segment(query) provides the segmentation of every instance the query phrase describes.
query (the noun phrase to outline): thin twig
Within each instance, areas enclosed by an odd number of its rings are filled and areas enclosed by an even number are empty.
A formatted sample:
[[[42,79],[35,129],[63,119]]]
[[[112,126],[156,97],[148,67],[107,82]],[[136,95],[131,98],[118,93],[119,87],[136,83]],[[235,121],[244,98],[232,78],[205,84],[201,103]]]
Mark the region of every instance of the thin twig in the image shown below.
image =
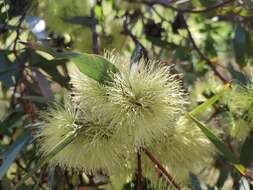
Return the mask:
[[[21,26],[24,20],[26,15],[26,11],[24,11],[24,12],[21,16],[18,22],[16,30],[16,38],[14,40],[13,48],[13,52],[18,62],[19,62],[19,60],[17,52],[17,45],[20,35],[21,30]]]
[[[71,182],[69,174],[67,170],[64,171],[64,176],[66,184],[68,187],[69,188],[71,189],[73,186]]]
[[[19,168],[23,170],[24,172],[29,173],[29,170],[25,167],[23,167],[21,163],[20,164],[19,160],[16,160],[15,162]],[[35,182],[38,180],[37,177],[36,177],[33,175],[31,175],[32,180]],[[40,183],[40,187],[43,187],[41,185]]]
[[[143,45],[138,39],[132,32],[133,31],[129,30],[128,25],[129,24],[128,21],[128,12],[126,12],[123,19],[123,32],[124,34],[129,36],[132,39],[136,46],[140,46],[142,51],[143,57],[146,59],[148,56],[148,52],[147,50]]]
[[[25,84],[27,82],[26,79],[25,69],[25,65],[20,59],[17,49],[17,45],[19,41],[21,32],[21,27],[26,15],[29,8],[30,4],[27,4],[24,9],[24,11],[20,18],[19,18],[16,30],[16,38],[14,39],[13,46],[13,50],[12,50],[16,60],[18,67],[20,75],[20,77],[16,82],[12,96],[11,101],[14,101],[15,99],[15,94],[17,90],[18,84],[20,87],[22,83]],[[35,106],[32,102],[28,100],[23,100],[25,101],[21,101],[21,103],[23,106],[25,112],[29,115],[32,120],[34,120],[36,115]],[[21,88],[20,90],[21,96],[27,93],[30,90],[24,85],[23,86],[22,90]],[[15,103],[11,103],[12,107],[14,104]]]
[[[95,4],[94,0],[90,0],[90,15],[92,19],[91,29],[92,33],[93,50],[93,53],[97,54],[99,53],[98,42],[98,35],[96,29],[96,23],[95,8]]]
[[[158,1],[143,1],[141,2],[151,6],[156,5],[161,5],[165,7],[169,8],[175,11],[182,13],[195,13],[193,14],[200,13],[204,13],[209,12],[222,7],[226,6],[226,5],[231,3],[235,1],[236,0],[228,0],[224,1],[220,3],[215,4],[209,7],[202,9],[182,9],[172,6],[171,3],[166,3]]]
[[[155,167],[156,165],[158,169],[159,167],[159,169],[168,179],[171,184],[178,190],[180,190],[181,189],[179,185],[178,185],[174,179],[162,165],[146,148],[142,148],[143,151],[148,157],[155,165]]]
[[[213,71],[215,74],[216,75],[225,83],[229,82],[227,80],[227,79],[222,76],[213,64],[211,60],[201,52],[201,51],[198,47],[192,35],[188,25],[187,26],[186,20],[185,20],[183,15],[182,15],[184,27],[185,27],[188,33],[188,35],[192,44],[194,49],[195,49],[202,59],[206,61],[208,65]],[[152,7],[153,10],[161,19],[166,21],[170,23],[170,21],[166,20],[163,16],[158,13],[155,8]],[[180,12],[179,14],[181,14]]]
[[[6,23],[2,24],[1,22],[0,25],[0,32],[11,30],[12,32],[12,30],[16,30],[17,26],[9,25]],[[20,27],[20,29],[25,29],[22,27]]]
[[[10,104],[10,108],[14,109],[15,107],[15,97],[18,87],[20,80],[18,77],[15,82],[14,88],[11,98]]]
[[[15,99],[15,96],[19,83],[22,82],[24,76],[23,75],[24,64],[22,64],[20,59],[18,55],[17,48],[17,44],[19,40],[22,27],[21,29],[21,27],[26,15],[26,8],[25,10],[21,16],[18,21],[18,23],[16,27],[16,36],[13,43],[13,48],[12,50],[15,57],[16,61],[17,62],[20,74],[20,78],[18,78],[15,82],[14,90],[12,96],[11,95],[11,100],[10,107],[13,108],[15,107],[14,103]]]
[[[249,171],[246,171],[246,174],[244,176],[252,182],[253,182],[253,178],[250,174]]]
[[[142,175],[141,160],[141,155],[140,148],[137,153],[137,171],[136,175],[137,181],[137,190],[142,190],[142,181],[141,183]]]
[[[204,61],[206,61],[207,64],[212,70],[215,74],[217,76],[225,83],[228,83],[228,80],[224,77],[222,75],[216,68],[213,64],[213,62],[205,55],[204,55],[198,47],[194,39],[193,38],[192,34],[189,28],[189,27],[186,22],[184,18],[184,21],[185,27],[188,33],[189,38],[193,46],[193,47],[195,50]]]
[[[181,9],[174,7],[170,5],[168,5],[168,9],[169,8],[175,11],[182,13],[204,13],[209,12],[214,10],[225,6],[226,5],[231,3],[235,1],[236,0],[226,0],[228,1],[224,1],[220,3],[218,3],[216,4],[211,6],[204,9],[194,10],[196,9],[190,10],[192,9]]]

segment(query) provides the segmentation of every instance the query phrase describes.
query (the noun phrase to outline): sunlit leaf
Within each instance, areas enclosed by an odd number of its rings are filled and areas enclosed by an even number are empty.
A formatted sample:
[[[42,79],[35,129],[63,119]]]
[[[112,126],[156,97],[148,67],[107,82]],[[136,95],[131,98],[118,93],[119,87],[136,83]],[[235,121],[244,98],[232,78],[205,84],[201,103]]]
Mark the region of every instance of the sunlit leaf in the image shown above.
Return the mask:
[[[43,45],[31,43],[22,43],[24,44],[28,47],[37,50],[43,51],[55,57],[56,60],[67,59],[76,64],[80,71],[89,77],[92,78],[97,81],[102,83],[106,83],[107,81],[111,81],[111,73],[113,73],[117,72],[117,69],[110,61],[103,57],[99,55],[83,53],[72,52],[68,52],[64,53],[58,52],[51,48],[43,46]]]
[[[244,177],[242,177],[239,182],[239,190],[251,190],[250,186],[246,178]]]
[[[66,64],[66,60],[49,60],[40,55],[34,51],[30,51],[30,57],[29,55],[30,62],[33,67],[40,68],[44,71],[49,75],[50,79],[58,83],[63,87],[69,88],[68,87],[68,79],[61,74],[57,68],[59,66],[63,66]]]
[[[16,127],[18,127],[22,126],[23,121],[26,117],[25,113],[23,112],[13,111],[15,112],[10,113],[7,117],[2,120],[4,121],[0,121],[0,133],[4,133],[5,135],[9,135],[10,130]]]
[[[203,112],[208,108],[211,106],[223,96],[226,91],[230,89],[230,84],[226,84],[223,89],[224,90],[222,90],[218,93],[203,103],[198,106],[193,110],[189,113],[193,116],[195,116]]]

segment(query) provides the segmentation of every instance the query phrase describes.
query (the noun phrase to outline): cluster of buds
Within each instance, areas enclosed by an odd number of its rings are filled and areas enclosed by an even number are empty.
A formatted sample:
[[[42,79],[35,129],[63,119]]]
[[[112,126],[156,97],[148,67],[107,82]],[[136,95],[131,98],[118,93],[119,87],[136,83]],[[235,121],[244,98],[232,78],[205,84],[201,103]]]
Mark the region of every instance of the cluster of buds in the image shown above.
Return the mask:
[[[171,67],[156,61],[152,61],[146,62],[142,59],[138,65],[132,66],[126,58],[111,55],[106,58],[114,64],[118,71],[110,74],[112,80],[105,84],[100,83],[89,77],[79,71],[75,71],[71,76],[71,80],[72,90],[71,95],[66,96],[63,103],[52,106],[47,112],[42,113],[44,124],[40,129],[38,140],[40,144],[42,154],[47,155],[48,151],[52,149],[56,143],[60,142],[66,135],[73,131],[80,129],[74,140],[63,149],[51,160],[51,164],[58,165],[64,168],[79,171],[90,173],[98,171],[110,175],[117,175],[117,172],[126,173],[125,177],[132,174],[127,172],[131,168],[135,168],[137,164],[133,161],[136,157],[136,149],[143,147],[147,148],[160,158],[161,163],[165,165],[180,181],[184,181],[187,177],[189,171],[194,171],[198,168],[210,158],[214,151],[210,143],[202,133],[189,121],[184,116],[188,102],[187,93],[183,87],[180,75],[171,73]],[[149,169],[150,162],[143,159],[143,175],[152,176]]]

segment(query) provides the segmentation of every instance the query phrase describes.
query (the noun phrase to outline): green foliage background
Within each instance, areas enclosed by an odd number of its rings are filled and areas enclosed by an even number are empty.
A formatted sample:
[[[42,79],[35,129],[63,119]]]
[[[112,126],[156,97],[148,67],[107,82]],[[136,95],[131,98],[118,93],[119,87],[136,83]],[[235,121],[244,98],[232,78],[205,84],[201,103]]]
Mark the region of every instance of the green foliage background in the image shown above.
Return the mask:
[[[33,172],[33,176],[18,189],[102,189],[108,182],[106,178],[64,171],[59,168],[48,168],[44,165],[36,171],[30,169],[37,166],[39,154],[36,143],[32,140],[32,135],[36,130],[38,115],[39,110],[45,110],[50,102],[56,100],[61,100],[64,93],[70,88],[69,82],[69,71],[75,67],[69,60],[73,62],[84,72],[100,82],[105,76],[102,71],[101,60],[96,61],[98,70],[94,69],[92,64],[82,68],[84,62],[91,63],[90,54],[75,54],[59,53],[73,51],[78,52],[93,53],[103,55],[104,50],[115,50],[121,54],[129,56],[132,62],[138,61],[142,56],[147,59],[157,59],[169,65],[174,65],[175,72],[183,74],[184,85],[191,98],[190,110],[197,108],[192,113],[191,117],[214,143],[223,154],[217,157],[214,165],[206,170],[203,176],[196,176],[191,174],[191,184],[187,187],[195,190],[204,189],[251,189],[253,184],[252,166],[253,154],[252,99],[253,101],[252,86],[253,26],[252,19],[253,2],[249,0],[140,0],[133,1],[121,0],[44,0],[40,1],[30,0],[1,0],[0,5],[0,141],[0,189],[9,189],[19,182],[26,173]],[[45,22],[46,28],[42,31],[43,38],[38,37],[38,32],[34,32],[35,25],[31,22],[40,20]],[[129,179],[123,189],[136,189],[136,181]],[[149,186],[149,178],[143,180],[143,189],[156,189]],[[223,85],[229,83],[232,89],[223,93]],[[207,101],[203,108],[197,105]],[[174,189],[166,186],[159,189]],[[199,121],[194,117],[197,112]],[[213,137],[212,130],[217,136]],[[35,46],[42,43],[44,46]]]

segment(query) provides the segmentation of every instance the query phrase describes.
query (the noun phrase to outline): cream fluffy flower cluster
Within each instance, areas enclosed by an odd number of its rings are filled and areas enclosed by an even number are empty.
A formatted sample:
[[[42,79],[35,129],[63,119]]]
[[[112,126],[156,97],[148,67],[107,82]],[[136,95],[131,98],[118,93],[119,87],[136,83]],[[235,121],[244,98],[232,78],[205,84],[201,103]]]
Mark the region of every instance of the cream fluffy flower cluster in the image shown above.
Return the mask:
[[[177,178],[182,171],[184,175],[197,166],[210,156],[212,148],[209,142],[199,130],[190,124],[183,122],[181,118],[185,111],[187,100],[187,95],[182,87],[180,76],[176,74],[172,74],[170,67],[155,61],[151,61],[147,63],[141,61],[136,69],[131,69],[130,63],[126,59],[119,56],[109,56],[108,59],[118,68],[119,72],[111,74],[112,81],[105,85],[98,82],[79,72],[75,72],[71,77],[71,84],[73,87],[71,95],[65,98],[63,105],[52,106],[46,113],[42,114],[45,125],[40,130],[39,135],[39,139],[41,147],[41,152],[45,155],[70,132],[78,128],[83,129],[77,135],[74,140],[55,156],[51,161],[52,164],[57,164],[63,167],[80,171],[91,172],[99,171],[109,174],[113,174],[121,169],[135,167],[128,158],[135,158],[135,151],[136,147],[145,147],[151,150],[161,161],[170,170],[176,173]]]
[[[238,84],[235,84],[230,92],[226,94],[226,102],[229,109],[232,112],[234,116],[234,124],[232,128],[230,126],[231,130],[231,135],[237,139],[238,140],[242,142],[246,139],[249,134],[253,129],[253,99],[253,85],[252,81],[246,86],[242,86]]]

